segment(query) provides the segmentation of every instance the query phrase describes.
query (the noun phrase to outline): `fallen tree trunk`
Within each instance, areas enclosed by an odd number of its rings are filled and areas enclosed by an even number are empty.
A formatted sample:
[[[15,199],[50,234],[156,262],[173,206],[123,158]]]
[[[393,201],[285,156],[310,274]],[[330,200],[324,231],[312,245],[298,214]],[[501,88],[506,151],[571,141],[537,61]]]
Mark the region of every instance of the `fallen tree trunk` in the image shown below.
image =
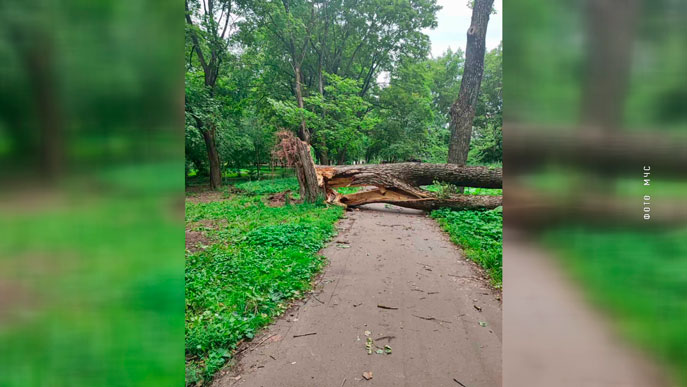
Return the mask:
[[[386,203],[408,208],[424,210],[429,211],[440,208],[449,208],[463,210],[492,209],[502,205],[502,196],[478,195],[451,195],[439,197],[429,193],[427,197],[417,198],[410,197],[405,193],[380,188],[372,190],[345,195],[335,196],[331,203],[344,205],[347,207],[356,207],[364,204],[379,203]]]
[[[632,176],[641,175],[644,166],[651,165],[652,171],[660,169],[662,175],[678,177],[687,175],[687,171],[684,167],[687,163],[687,137],[680,135],[658,135],[656,130],[646,130],[639,132],[616,132],[610,133],[588,128],[535,127],[506,123],[504,129],[504,140],[507,144],[504,151],[504,161],[509,167],[509,177],[520,172],[529,172],[544,165],[555,163],[582,168],[600,173],[624,174]]]
[[[438,164],[410,162],[408,163],[329,166],[320,166],[316,167],[319,174],[326,178],[329,187],[359,186],[385,184],[395,184],[400,181],[413,186],[431,185],[435,180],[460,186],[491,188],[502,188],[502,169],[479,166],[460,166],[453,164]]]
[[[374,203],[385,203],[414,209],[431,210],[439,208],[469,209],[492,209],[501,205],[502,196],[459,195],[438,194],[419,188],[424,185],[430,185],[437,181],[463,186],[489,188],[500,188],[502,184],[502,170],[496,168],[459,166],[451,164],[398,163],[396,164],[379,164],[340,166],[317,166],[318,183],[326,190],[328,203],[351,207]],[[340,194],[333,188],[342,187],[356,187],[373,185],[376,189],[345,195]]]
[[[430,185],[437,181],[464,187],[502,188],[502,170],[498,168],[460,166],[453,164],[407,163],[329,166],[315,166],[311,156],[309,146],[287,131],[282,131],[277,134],[281,140],[273,152],[274,156],[287,161],[289,165],[294,166],[299,181],[301,196],[308,202],[319,200],[325,194],[327,203],[348,207],[353,207],[374,203],[385,203],[414,209],[431,210],[444,207],[469,210],[478,209],[494,209],[502,204],[502,196],[478,196],[474,195],[438,194],[422,189],[421,186]],[[339,194],[334,188],[343,187],[371,187],[377,188],[346,195]]]

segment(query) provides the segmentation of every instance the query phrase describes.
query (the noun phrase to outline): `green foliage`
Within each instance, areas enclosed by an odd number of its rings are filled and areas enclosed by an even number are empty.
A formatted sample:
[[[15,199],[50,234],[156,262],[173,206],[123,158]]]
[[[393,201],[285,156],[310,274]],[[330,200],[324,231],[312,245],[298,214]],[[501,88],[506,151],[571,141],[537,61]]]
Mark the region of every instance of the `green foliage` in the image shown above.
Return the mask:
[[[620,332],[653,353],[664,362],[671,365],[678,386],[687,383],[687,371],[684,366],[687,359],[687,307],[684,296],[687,292],[687,258],[687,229],[669,230],[613,230],[566,226],[547,232],[544,237],[545,242],[556,250],[564,263],[582,284],[588,295],[596,304],[602,307],[613,317]]]
[[[336,188],[336,191],[343,195],[345,195],[358,192],[360,191],[361,187],[338,187],[340,188]]]
[[[205,176],[208,170],[206,146],[199,132],[196,117],[216,129],[215,136],[223,168],[237,170],[270,162],[270,150],[274,143],[274,132],[278,129],[297,131],[303,118],[312,134],[311,143],[316,159],[321,163],[337,163],[422,160],[428,162],[447,162],[449,109],[458,94],[464,61],[463,51],[448,51],[437,59],[428,59],[429,39],[421,30],[436,26],[436,0],[390,2],[378,0],[356,1],[354,13],[346,2],[327,3],[326,8],[301,0],[287,3],[262,1],[232,3],[231,11],[239,22],[229,27],[235,34],[224,37],[223,43],[232,48],[222,52],[216,85],[208,91],[205,85],[205,73],[193,48],[192,31],[201,38],[202,51],[209,55],[212,47],[218,47],[216,21],[204,15],[198,3],[192,1],[191,12],[200,21],[193,27],[187,27],[186,55],[189,59],[186,72],[187,88],[187,123],[186,138],[187,172]],[[501,49],[486,54],[485,74],[475,119],[475,137],[477,145],[470,162],[481,163],[500,160],[501,95]],[[296,64],[300,71],[304,108],[299,108],[294,93]]]
[[[253,338],[257,331],[286,309],[291,299],[302,296],[310,287],[312,276],[320,270],[325,261],[317,252],[335,232],[334,223],[342,214],[342,208],[307,204],[271,208],[263,203],[264,197],[237,195],[230,200],[204,203],[187,203],[186,212],[187,228],[203,229],[210,239],[222,241],[195,253],[186,253],[186,329],[187,385],[209,380],[213,374],[225,364],[240,340]],[[286,187],[293,187],[296,183],[295,178],[250,182],[238,185],[255,195],[282,191]],[[199,227],[196,222],[209,220],[219,221],[217,228]]]
[[[432,212],[431,217],[437,220],[443,229],[449,233],[452,241],[461,246],[466,256],[481,265],[487,271],[495,286],[500,287],[502,283],[502,238],[503,216],[502,207],[493,210],[483,211],[456,211],[449,209],[440,209]]]
[[[446,198],[451,195],[459,193],[456,186],[448,183],[443,182],[435,181],[433,185],[427,186],[423,186],[422,188],[431,192],[435,192],[441,198]],[[463,194],[468,195],[492,195],[497,196],[503,194],[502,189],[485,188],[473,187],[464,187]]]
[[[437,196],[441,199],[445,199],[451,196],[459,193],[458,187],[452,184],[438,181],[434,181],[434,183],[431,187],[431,191],[435,192]]]
[[[297,179],[294,176],[289,178],[274,179],[257,181],[250,181],[237,184],[236,187],[248,193],[261,195],[262,194],[270,194],[282,192],[288,190],[295,192],[299,192],[299,187]]]

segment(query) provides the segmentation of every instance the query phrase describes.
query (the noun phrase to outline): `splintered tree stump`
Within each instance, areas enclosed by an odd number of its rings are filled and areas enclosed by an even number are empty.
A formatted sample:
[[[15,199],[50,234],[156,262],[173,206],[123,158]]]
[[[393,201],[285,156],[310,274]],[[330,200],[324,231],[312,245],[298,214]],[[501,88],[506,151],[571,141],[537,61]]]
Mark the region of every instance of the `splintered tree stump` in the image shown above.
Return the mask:
[[[325,197],[325,189],[315,169],[315,165],[312,159],[310,151],[310,146],[305,142],[297,138],[290,131],[281,131],[276,134],[280,140],[273,152],[274,157],[286,162],[289,166],[293,166],[299,183],[300,193],[301,197],[306,202],[313,203],[320,200]]]

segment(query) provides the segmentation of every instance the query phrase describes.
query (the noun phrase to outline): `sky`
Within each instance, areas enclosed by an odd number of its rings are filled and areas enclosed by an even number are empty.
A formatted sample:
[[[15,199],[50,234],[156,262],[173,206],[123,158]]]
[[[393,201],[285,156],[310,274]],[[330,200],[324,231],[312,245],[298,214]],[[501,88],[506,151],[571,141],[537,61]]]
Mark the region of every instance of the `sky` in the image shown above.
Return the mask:
[[[429,36],[432,44],[431,52],[433,57],[437,57],[444,53],[449,47],[453,50],[459,47],[464,51],[466,43],[466,35],[470,25],[472,10],[467,7],[468,0],[438,0],[437,3],[443,8],[437,13],[438,27],[432,30],[424,30],[423,32]],[[494,7],[497,13],[490,16],[487,30],[486,41],[486,48],[489,50],[497,47],[501,41],[502,37],[502,0],[494,0]]]

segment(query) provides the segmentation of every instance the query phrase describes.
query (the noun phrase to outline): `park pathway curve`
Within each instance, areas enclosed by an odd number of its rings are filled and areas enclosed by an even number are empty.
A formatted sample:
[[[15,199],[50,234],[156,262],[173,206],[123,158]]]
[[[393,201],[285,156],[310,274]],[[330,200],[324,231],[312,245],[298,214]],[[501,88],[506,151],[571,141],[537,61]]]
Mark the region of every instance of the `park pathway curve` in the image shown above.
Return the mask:
[[[500,293],[489,286],[482,270],[466,258],[434,221],[421,212],[382,205],[369,205],[359,210],[349,211],[339,225],[339,233],[322,252],[330,262],[319,279],[314,293],[299,303],[242,349],[235,365],[220,372],[213,386],[274,387],[409,386],[448,386],[491,387],[501,385],[501,308]],[[365,348],[367,332],[379,347],[390,345],[392,354],[368,354]],[[365,372],[371,372],[372,379],[363,379]]]

